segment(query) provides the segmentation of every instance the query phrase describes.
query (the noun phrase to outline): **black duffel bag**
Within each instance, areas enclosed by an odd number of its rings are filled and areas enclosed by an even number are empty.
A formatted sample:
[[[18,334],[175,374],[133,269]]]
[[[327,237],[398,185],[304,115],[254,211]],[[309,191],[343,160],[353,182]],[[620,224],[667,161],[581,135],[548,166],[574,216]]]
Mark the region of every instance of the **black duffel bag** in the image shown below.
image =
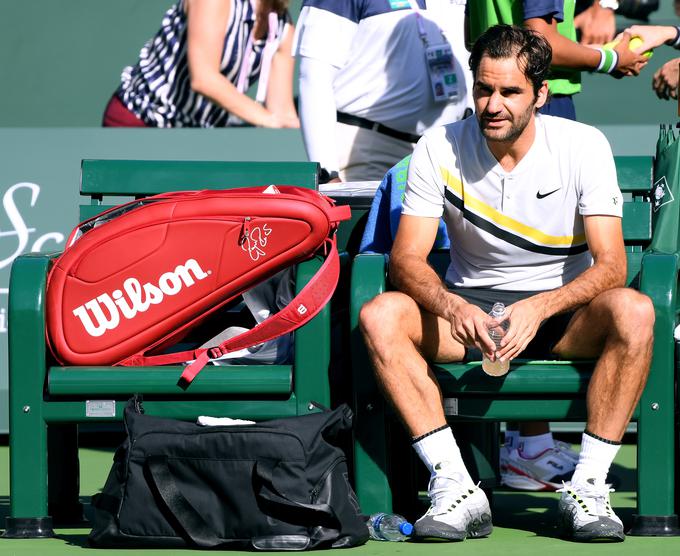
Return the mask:
[[[144,547],[253,548],[261,550],[298,550],[327,547],[350,547],[363,544],[369,536],[355,493],[350,486],[345,454],[336,442],[339,434],[351,428],[352,412],[345,404],[331,411],[249,425],[206,427],[191,423],[144,415],[140,400],[132,399],[125,410],[125,423],[128,437],[115,454],[114,463],[102,492],[94,498],[95,516],[94,527],[88,539],[94,547]]]

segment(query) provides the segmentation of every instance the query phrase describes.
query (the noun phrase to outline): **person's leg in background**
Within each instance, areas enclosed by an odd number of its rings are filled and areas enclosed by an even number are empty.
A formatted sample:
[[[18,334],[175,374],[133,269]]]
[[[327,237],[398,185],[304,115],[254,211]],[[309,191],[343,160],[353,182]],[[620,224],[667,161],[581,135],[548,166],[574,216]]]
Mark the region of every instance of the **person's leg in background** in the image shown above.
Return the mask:
[[[388,136],[373,130],[345,124],[338,122],[336,126],[336,139],[338,147],[339,174],[342,182],[366,181],[379,181],[383,179],[386,171],[413,151],[415,144]]]

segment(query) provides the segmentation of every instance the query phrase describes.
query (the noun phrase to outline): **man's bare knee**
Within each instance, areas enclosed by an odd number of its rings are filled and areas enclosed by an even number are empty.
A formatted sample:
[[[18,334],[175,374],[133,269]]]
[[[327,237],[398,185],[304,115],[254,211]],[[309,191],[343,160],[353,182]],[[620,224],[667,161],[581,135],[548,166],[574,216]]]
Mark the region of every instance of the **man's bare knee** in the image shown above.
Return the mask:
[[[629,288],[618,288],[601,295],[611,317],[612,332],[628,343],[635,344],[648,344],[652,341],[655,316],[653,304],[649,297]]]
[[[649,297],[632,289],[620,289],[621,293],[620,297],[617,301],[617,319],[620,329],[625,333],[626,337],[632,337],[637,340],[648,339],[653,333],[653,328],[655,320],[655,315],[653,303]]]
[[[362,306],[359,316],[359,325],[365,337],[372,339],[376,339],[381,336],[388,336],[405,332],[404,324],[408,314],[415,306],[413,300],[404,294],[397,292],[387,292],[377,296]]]

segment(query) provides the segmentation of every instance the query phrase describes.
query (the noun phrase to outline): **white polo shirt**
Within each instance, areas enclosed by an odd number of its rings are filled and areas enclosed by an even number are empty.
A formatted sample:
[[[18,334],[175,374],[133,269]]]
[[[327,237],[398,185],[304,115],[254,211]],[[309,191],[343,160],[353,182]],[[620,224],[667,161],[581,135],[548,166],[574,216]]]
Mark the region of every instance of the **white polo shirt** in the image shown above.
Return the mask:
[[[418,142],[410,163],[402,214],[431,217],[444,217],[451,242],[451,263],[446,275],[446,284],[463,287],[481,287],[518,291],[538,291],[554,289],[574,279],[593,263],[585,238],[583,216],[606,215],[621,217],[623,201],[618,186],[614,161],[609,144],[601,132],[590,126],[562,118],[536,115],[536,138],[529,151],[511,172],[505,172],[490,151],[474,117],[430,130]]]
[[[324,61],[338,69],[333,85],[335,107],[339,111],[381,123],[400,131],[421,135],[427,128],[462,119],[466,108],[472,107],[471,96],[472,78],[468,66],[469,54],[465,48],[464,35],[465,0],[415,0],[420,9],[418,15],[412,10],[409,0],[305,0],[297,23],[293,51],[295,55]],[[420,28],[425,31],[428,43],[432,46],[446,42],[452,49],[459,96],[447,102],[439,103],[434,102],[425,59],[425,47],[420,35]]]

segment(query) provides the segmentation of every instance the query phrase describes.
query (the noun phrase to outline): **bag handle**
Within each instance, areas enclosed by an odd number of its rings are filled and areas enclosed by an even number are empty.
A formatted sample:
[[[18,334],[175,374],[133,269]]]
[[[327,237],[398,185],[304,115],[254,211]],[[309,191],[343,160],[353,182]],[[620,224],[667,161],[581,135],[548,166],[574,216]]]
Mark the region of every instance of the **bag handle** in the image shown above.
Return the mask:
[[[340,521],[332,507],[327,503],[315,504],[308,504],[295,501],[287,497],[276,488],[273,482],[273,471],[279,461],[265,460],[256,461],[253,472],[256,480],[256,496],[285,510],[289,516],[293,516],[300,519],[304,523],[312,525],[332,524],[334,530],[339,531]]]
[[[210,526],[181,492],[169,468],[166,455],[152,455],[147,458],[145,464],[150,473],[153,484],[167,508],[175,518],[176,522],[195,545],[206,548],[214,547],[225,543],[215,533]]]
[[[339,256],[335,237],[326,240],[330,245],[328,256],[318,271],[287,306],[250,330],[223,342],[218,347],[151,356],[134,355],[122,361],[118,365],[129,366],[162,365],[180,363],[194,358],[192,363],[185,368],[178,382],[179,386],[185,390],[212,357],[220,357],[226,353],[266,342],[299,328],[317,315],[330,299],[338,282],[340,270]]]

